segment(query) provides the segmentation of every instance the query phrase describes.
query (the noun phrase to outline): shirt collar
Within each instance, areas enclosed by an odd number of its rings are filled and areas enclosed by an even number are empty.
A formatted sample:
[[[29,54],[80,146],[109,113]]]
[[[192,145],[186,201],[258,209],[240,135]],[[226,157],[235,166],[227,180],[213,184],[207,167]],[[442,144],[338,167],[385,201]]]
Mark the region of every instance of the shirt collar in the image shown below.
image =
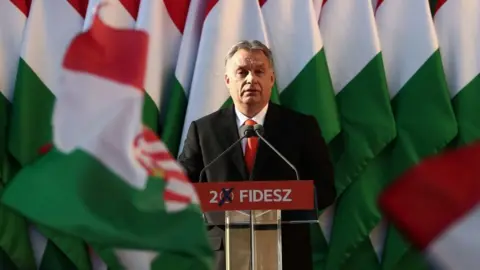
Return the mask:
[[[246,120],[250,119],[254,120],[257,124],[264,125],[264,121],[268,108],[268,102],[267,104],[258,114],[251,118],[249,118],[243,114],[235,107],[236,119],[237,123],[237,127],[238,127],[242,126],[245,122]]]

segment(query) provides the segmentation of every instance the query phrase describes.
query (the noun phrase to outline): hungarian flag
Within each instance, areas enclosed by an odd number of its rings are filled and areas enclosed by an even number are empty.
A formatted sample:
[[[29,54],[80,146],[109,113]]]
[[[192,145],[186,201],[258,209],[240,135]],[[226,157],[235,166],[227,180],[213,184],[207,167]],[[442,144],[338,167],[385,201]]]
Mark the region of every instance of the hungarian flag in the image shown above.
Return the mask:
[[[360,264],[362,269],[376,269],[380,265],[369,234],[380,221],[380,212],[375,206],[385,178],[386,161],[385,154],[387,147],[396,137],[396,129],[384,69],[382,53],[374,16],[374,12],[371,0],[328,0],[323,2],[319,23],[324,44],[326,57],[341,118],[341,134],[330,144],[335,164],[335,179],[338,199],[334,206],[329,207],[322,215],[322,228],[330,242],[325,269],[329,270],[346,269],[357,269]],[[334,217],[332,209],[335,208]]]
[[[7,151],[6,147],[9,122],[11,111],[16,74],[18,66],[24,29],[30,8],[30,1],[22,0],[9,0],[7,1],[0,1],[0,39],[2,43],[0,47],[0,194],[2,193],[3,187],[13,176],[19,168],[19,166]],[[27,224],[23,217],[22,217],[10,209],[0,204],[0,266],[4,269],[34,269],[36,266],[29,237]]]
[[[380,206],[389,220],[394,223],[409,240],[424,251],[438,269],[478,269],[478,256],[480,248],[480,242],[478,236],[478,229],[480,225],[480,184],[479,180],[480,176],[480,143],[476,142],[453,151],[447,152],[428,159],[406,173],[385,191],[380,198]]]
[[[434,10],[434,22],[439,41],[440,51],[444,66],[453,106],[458,122],[458,129],[457,146],[459,146],[470,143],[480,138],[480,115],[478,112],[478,105],[480,101],[480,15],[480,1],[462,0],[430,0]]]
[[[264,21],[261,10],[261,7],[266,1],[250,0],[206,0],[206,9],[203,16],[202,28],[192,80],[189,91],[189,101],[187,106],[180,145],[181,150],[189,127],[192,121],[211,113],[225,106],[230,105],[232,101],[227,90],[225,88],[224,76],[225,70],[225,55],[231,47],[243,39],[252,40],[258,40],[269,46]],[[278,103],[278,94],[275,87],[272,91],[272,100]],[[228,23],[229,27],[225,27]]]
[[[66,233],[77,236],[94,245],[114,247],[118,256],[128,250],[149,250],[150,269],[210,269],[213,254],[208,241],[196,192],[179,165],[152,131],[142,125],[143,93],[148,47],[148,36],[144,31],[115,29],[105,25],[97,16],[90,30],[75,37],[68,48],[62,64],[63,69],[57,88],[52,120],[54,148],[35,163],[21,171],[4,192],[2,199],[4,203],[34,221]]]
[[[384,63],[398,134],[390,154],[390,175],[385,182],[387,184],[395,181],[398,176],[424,158],[439,152],[457,136],[457,125],[451,102],[437,38],[429,4],[427,0],[384,0],[377,3],[376,20],[384,59]],[[382,263],[385,269],[402,269],[422,265],[421,257],[411,249],[394,227],[389,226],[388,230],[381,229],[381,235],[387,231]],[[378,245],[378,249],[382,250],[383,245]]]
[[[183,92],[177,86],[176,82],[173,82],[175,68],[182,40],[182,35],[190,3],[190,0],[142,0],[140,3],[138,19],[136,25],[137,29],[141,29],[148,32],[149,37],[148,56],[145,83],[145,93],[143,119],[144,123],[159,134],[164,121],[168,105],[184,107],[183,103],[176,100],[169,100],[168,97],[180,94],[185,98]],[[171,145],[162,137],[163,140],[171,150]],[[181,134],[176,137],[179,139]],[[179,94],[177,90],[181,91]]]

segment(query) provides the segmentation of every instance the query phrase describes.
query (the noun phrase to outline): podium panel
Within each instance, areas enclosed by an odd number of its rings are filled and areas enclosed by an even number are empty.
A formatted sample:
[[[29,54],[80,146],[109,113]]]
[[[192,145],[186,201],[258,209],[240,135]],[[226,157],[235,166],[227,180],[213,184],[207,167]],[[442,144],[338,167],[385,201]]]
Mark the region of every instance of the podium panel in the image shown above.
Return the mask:
[[[306,224],[319,223],[315,204],[316,199],[313,181],[259,181],[237,182],[196,183],[195,187],[199,196],[206,223],[209,227],[217,227],[222,228],[224,233],[225,265],[225,270],[282,270],[282,225],[293,224]]]
[[[281,230],[281,210],[253,210],[251,211],[229,211],[225,212],[225,240],[226,270],[251,270],[252,268],[258,270],[278,270],[282,269],[282,253]]]

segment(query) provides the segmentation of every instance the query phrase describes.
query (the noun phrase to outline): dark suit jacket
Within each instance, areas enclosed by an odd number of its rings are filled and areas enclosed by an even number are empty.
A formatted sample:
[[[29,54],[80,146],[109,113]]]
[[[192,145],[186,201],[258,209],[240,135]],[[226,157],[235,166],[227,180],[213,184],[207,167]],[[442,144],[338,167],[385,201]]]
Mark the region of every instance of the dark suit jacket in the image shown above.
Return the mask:
[[[322,209],[332,204],[336,196],[334,185],[333,169],[330,161],[328,152],[319,127],[314,117],[302,114],[272,103],[270,103],[264,122],[264,137],[298,169],[300,179],[313,180],[316,188],[318,207]],[[191,123],[179,161],[187,172],[190,179],[196,183],[199,179],[199,174],[205,165],[209,163],[239,138],[235,111],[233,106],[213,113]],[[283,225],[282,230],[283,270],[312,270],[312,262],[309,229],[308,225]],[[252,180],[295,180],[296,176],[293,170],[273,151],[267,145],[260,141],[252,174]],[[203,181],[240,181],[249,179],[240,143],[234,149],[207,169]]]

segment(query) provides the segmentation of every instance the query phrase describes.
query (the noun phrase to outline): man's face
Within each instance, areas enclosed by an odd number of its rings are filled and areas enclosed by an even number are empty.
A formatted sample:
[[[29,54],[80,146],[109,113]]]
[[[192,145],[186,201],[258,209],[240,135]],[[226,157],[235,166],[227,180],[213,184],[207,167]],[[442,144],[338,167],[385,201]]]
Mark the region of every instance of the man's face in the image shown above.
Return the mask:
[[[233,100],[236,105],[260,106],[262,107],[268,103],[271,95],[271,90],[275,81],[274,72],[267,57],[262,51],[258,50],[249,51],[245,50],[238,50],[227,63],[225,78],[225,81],[228,89]]]

